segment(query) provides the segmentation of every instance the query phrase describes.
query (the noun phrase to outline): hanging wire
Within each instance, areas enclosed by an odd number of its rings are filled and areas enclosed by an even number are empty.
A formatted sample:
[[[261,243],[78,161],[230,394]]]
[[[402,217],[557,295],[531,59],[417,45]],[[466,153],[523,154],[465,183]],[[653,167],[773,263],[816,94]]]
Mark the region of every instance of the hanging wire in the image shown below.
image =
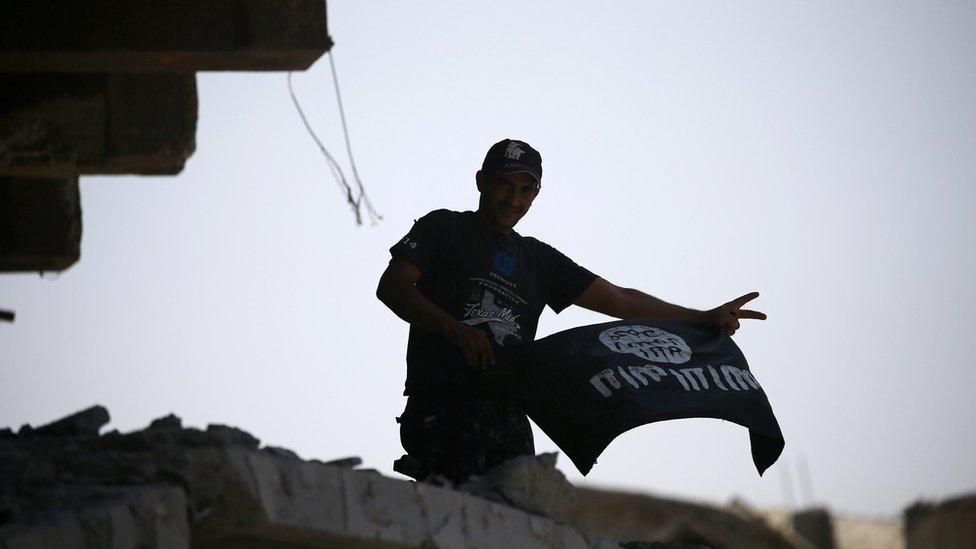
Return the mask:
[[[352,208],[356,219],[357,225],[361,225],[361,217],[358,206],[355,201],[352,195],[352,191],[341,168],[314,131],[308,121],[294,91],[292,84],[292,72],[289,71],[287,80],[290,96],[306,129],[315,142],[326,159],[330,169],[340,187],[346,196],[346,200]]]
[[[335,66],[334,57],[331,51],[328,53],[329,59],[340,117],[347,152],[352,172],[357,184],[359,193],[356,202],[364,205],[373,225],[383,218],[375,211],[362,183],[355,164],[342,100],[340,91],[339,82]]]
[[[362,211],[364,207],[373,226],[382,218],[372,206],[359,175],[353,158],[347,125],[340,93],[338,79],[333,58],[330,51],[328,54],[336,94],[342,128],[350,164],[357,188],[356,197],[340,165],[328,150],[312,128],[302,108],[292,85],[292,71],[288,73],[287,82],[290,96],[306,129],[327,161],[332,174],[344,195],[348,204],[351,208],[355,217],[357,226],[362,224]]]

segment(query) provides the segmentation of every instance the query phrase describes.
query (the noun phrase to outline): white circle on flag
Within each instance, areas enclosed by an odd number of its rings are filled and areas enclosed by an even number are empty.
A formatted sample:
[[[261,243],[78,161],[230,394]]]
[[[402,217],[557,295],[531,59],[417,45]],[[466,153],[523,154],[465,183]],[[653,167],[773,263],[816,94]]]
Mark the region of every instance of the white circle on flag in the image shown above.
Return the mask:
[[[655,362],[681,364],[690,360],[692,353],[691,349],[681,337],[657,328],[638,325],[624,325],[605,329],[599,336],[599,340],[610,350],[620,353],[631,354]]]

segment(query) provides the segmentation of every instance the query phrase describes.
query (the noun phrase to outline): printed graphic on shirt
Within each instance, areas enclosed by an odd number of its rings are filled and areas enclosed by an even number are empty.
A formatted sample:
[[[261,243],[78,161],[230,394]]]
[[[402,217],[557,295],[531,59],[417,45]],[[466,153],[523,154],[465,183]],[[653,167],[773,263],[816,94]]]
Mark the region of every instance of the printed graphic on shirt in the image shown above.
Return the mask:
[[[514,274],[516,265],[516,260],[514,256],[508,252],[503,250],[495,253],[493,257],[493,263],[496,270],[502,275],[508,277],[512,276]]]
[[[678,364],[687,362],[691,357],[691,349],[681,337],[654,327],[635,325],[613,326],[600,333],[599,340],[608,348],[615,352],[630,354],[655,362]]]
[[[464,317],[461,321],[465,325],[474,326],[486,323],[498,345],[504,345],[506,338],[510,336],[515,338],[516,342],[521,340],[521,327],[518,321],[518,315],[514,313],[510,307],[501,306],[497,303],[495,294],[487,290],[480,289],[473,292],[473,296],[481,293],[480,301],[476,300],[468,303],[465,307]]]
[[[497,301],[501,302],[514,309],[521,311],[524,307],[528,306],[528,301],[518,293],[518,286],[517,284],[495,272],[489,272],[486,276],[473,276],[468,279],[472,292],[469,298],[469,302],[473,302],[480,301],[482,289],[492,292],[495,296]]]

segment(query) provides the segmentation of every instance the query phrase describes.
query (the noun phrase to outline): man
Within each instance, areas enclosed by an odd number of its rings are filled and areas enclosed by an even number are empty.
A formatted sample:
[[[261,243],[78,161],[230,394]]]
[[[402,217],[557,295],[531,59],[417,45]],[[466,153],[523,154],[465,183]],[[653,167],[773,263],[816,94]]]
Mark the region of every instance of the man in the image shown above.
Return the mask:
[[[593,274],[547,244],[513,231],[540,192],[542,172],[541,155],[523,141],[504,139],[490,148],[475,179],[480,196],[477,212],[434,211],[419,219],[404,239],[390,248],[392,258],[380,280],[376,296],[410,326],[407,354],[406,407],[400,419],[401,441],[412,461],[416,478],[436,473],[454,482],[463,482],[469,475],[479,474],[512,457],[534,453],[532,434],[526,415],[517,406],[485,392],[478,373],[491,368],[495,360],[494,349],[532,342],[543,306],[548,305],[557,313],[572,304],[618,318],[677,318],[721,325],[731,336],[739,327],[739,318],[766,319],[761,312],[741,308],[759,293],[750,293],[706,312],[670,304],[634,289],[621,288]]]

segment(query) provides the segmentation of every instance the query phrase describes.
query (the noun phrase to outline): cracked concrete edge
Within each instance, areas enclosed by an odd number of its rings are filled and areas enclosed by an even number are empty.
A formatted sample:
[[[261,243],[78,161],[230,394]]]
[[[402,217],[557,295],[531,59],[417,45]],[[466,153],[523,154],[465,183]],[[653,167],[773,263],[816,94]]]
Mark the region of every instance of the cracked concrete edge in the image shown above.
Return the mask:
[[[328,547],[340,542],[365,547],[485,548],[512,547],[531,549],[607,549],[620,547],[616,542],[586,536],[561,522],[458,491],[385,477],[378,473],[275,457],[267,453],[241,448],[188,448],[182,453],[180,474],[186,478],[187,492],[178,487],[153,485],[125,487],[101,504],[94,504],[77,511],[60,513],[56,519],[15,527],[0,528],[0,549],[30,549],[44,547],[133,547],[188,548],[192,541],[232,548],[237,540],[256,540],[268,547],[301,539],[309,547]]]
[[[317,463],[284,461],[269,455],[237,449],[228,449],[228,453],[241,453],[245,460],[233,459],[237,464],[246,463],[249,471],[240,471],[241,478],[247,479],[262,515],[261,520],[273,525],[293,527],[367,541],[386,546],[491,548],[503,546],[574,549],[619,547],[618,543],[598,538],[589,538],[563,523],[468,494],[433,486],[389,478],[374,472],[350,470]]]
[[[31,524],[0,527],[0,549],[9,549],[113,547],[155,547],[171,549],[188,549],[190,545],[186,498],[182,489],[170,486],[109,487],[104,495],[106,499],[76,512],[67,511],[52,513],[47,517]]]

